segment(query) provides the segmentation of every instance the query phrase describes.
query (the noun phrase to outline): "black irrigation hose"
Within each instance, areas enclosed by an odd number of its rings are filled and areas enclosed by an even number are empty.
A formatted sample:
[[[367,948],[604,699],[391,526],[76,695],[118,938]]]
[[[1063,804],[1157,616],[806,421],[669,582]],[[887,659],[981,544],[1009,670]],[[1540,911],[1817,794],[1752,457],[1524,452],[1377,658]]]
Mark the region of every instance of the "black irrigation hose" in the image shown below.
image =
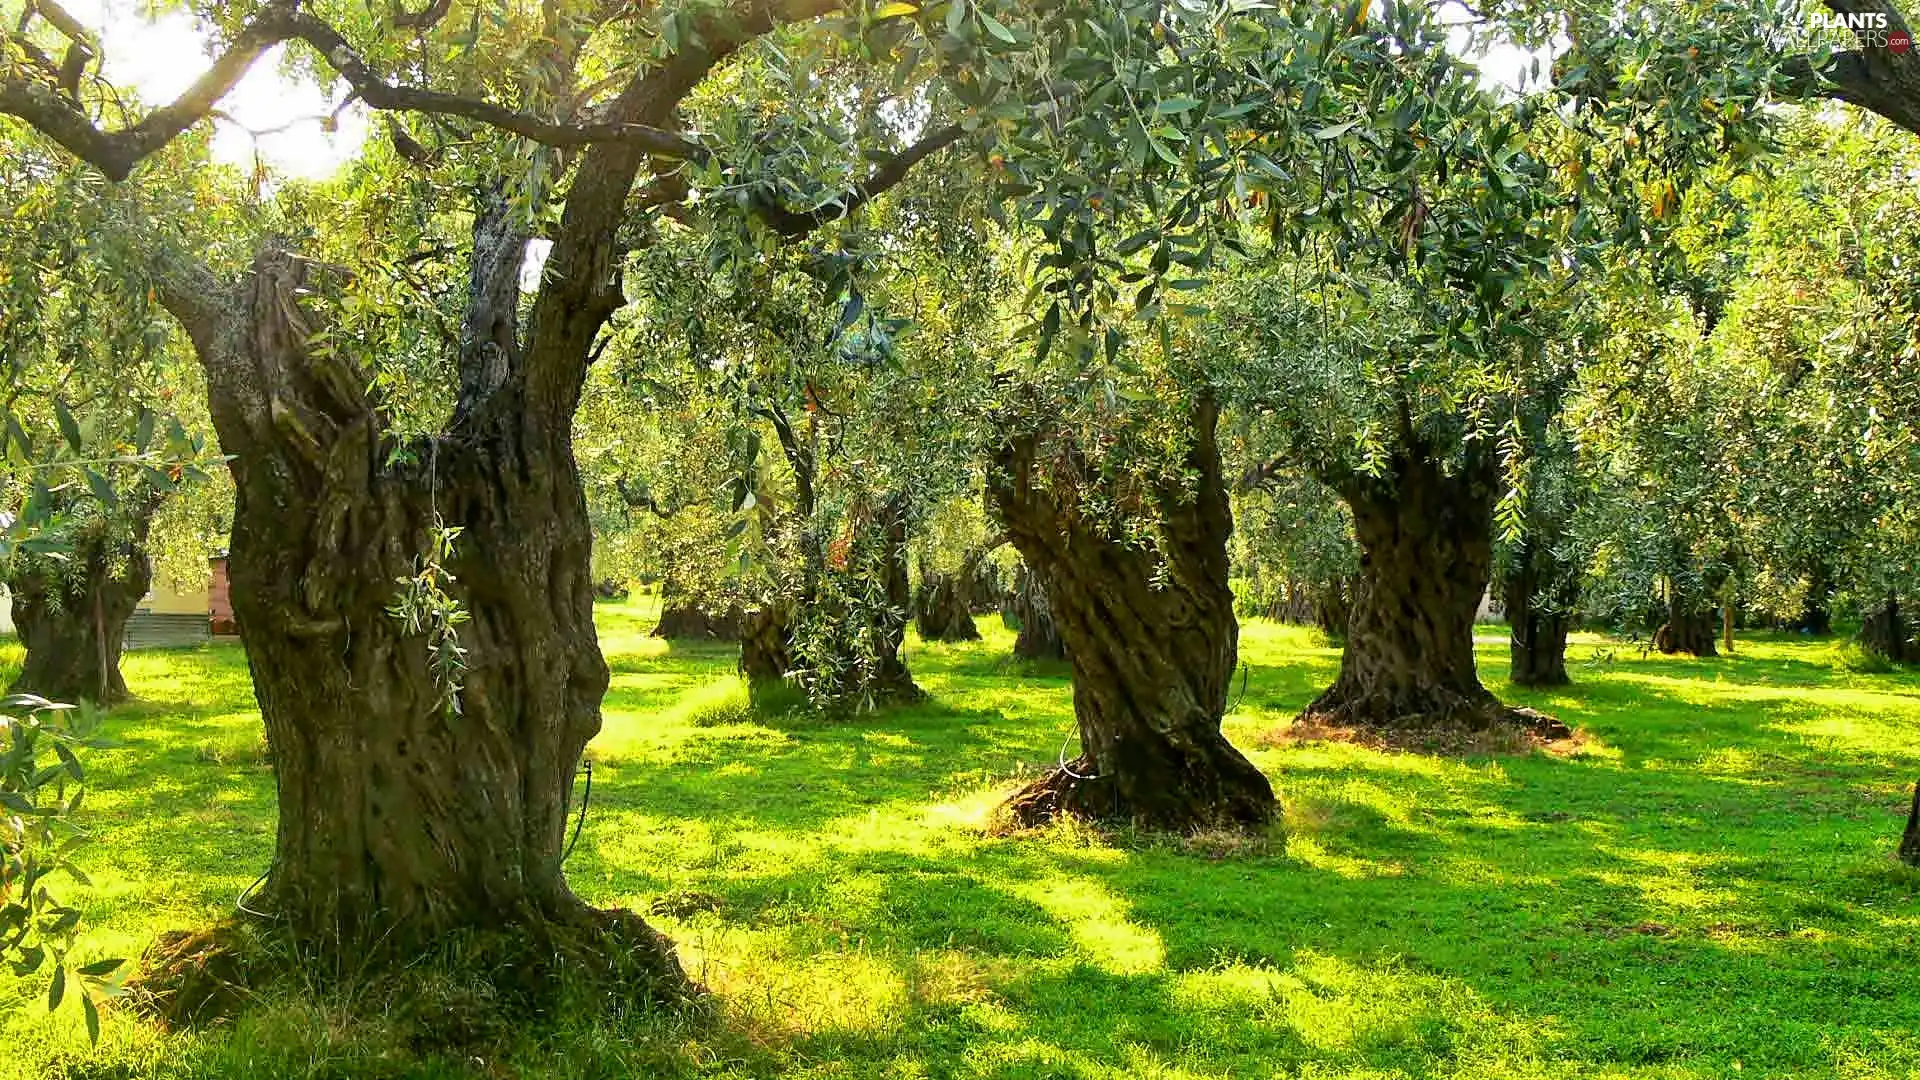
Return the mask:
[[[1227,708],[1224,714],[1233,714],[1244,700],[1248,686],[1248,679],[1250,672],[1250,666],[1243,661],[1240,666],[1241,684],[1239,694]]]
[[[263,872],[236,897],[236,908],[241,912],[256,918],[270,920],[276,917],[272,914],[255,910],[247,906],[247,901],[268,878],[271,870]]]
[[[585,782],[580,809],[572,835],[562,856],[563,863],[570,857],[579,839],[584,826],[590,802],[593,783],[593,772],[591,758],[583,759]]]

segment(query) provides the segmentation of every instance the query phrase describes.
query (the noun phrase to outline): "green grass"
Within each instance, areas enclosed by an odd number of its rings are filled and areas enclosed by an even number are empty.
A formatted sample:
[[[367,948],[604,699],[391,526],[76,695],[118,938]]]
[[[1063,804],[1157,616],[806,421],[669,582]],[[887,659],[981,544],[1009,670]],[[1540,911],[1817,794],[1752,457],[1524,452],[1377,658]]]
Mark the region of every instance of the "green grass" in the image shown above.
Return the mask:
[[[1054,760],[1071,720],[1066,677],[1006,664],[1010,636],[993,624],[977,646],[914,645],[910,659],[932,703],[850,722],[763,718],[733,684],[731,649],[653,642],[640,607],[607,605],[600,614],[612,671],[590,820],[568,870],[577,890],[596,903],[678,911],[655,919],[716,998],[707,1012],[531,1030],[489,1060],[420,1058],[377,1003],[270,1001],[232,1027],[170,1036],[118,1015],[91,1051],[73,1009],[48,1022],[31,986],[0,973],[0,1077],[406,1076],[1067,1078],[1124,1077],[1920,1077],[1920,877],[1890,859],[1909,787],[1920,774],[1920,676],[1853,674],[1829,644],[1747,636],[1732,659],[1671,662],[1593,637],[1574,645],[1575,688],[1530,695],[1505,686],[1505,642],[1483,627],[1481,665],[1496,691],[1574,722],[1588,738],[1574,754],[1451,760],[1268,738],[1332,676],[1338,656],[1303,631],[1254,622],[1242,636],[1250,676],[1227,731],[1277,782],[1287,821],[1267,843],[1103,838],[1072,829],[993,839],[979,825],[1014,780]],[[139,701],[108,720],[120,748],[92,756],[87,955],[133,954],[159,931],[218,919],[269,859],[274,791],[238,649],[133,655],[126,671]]]

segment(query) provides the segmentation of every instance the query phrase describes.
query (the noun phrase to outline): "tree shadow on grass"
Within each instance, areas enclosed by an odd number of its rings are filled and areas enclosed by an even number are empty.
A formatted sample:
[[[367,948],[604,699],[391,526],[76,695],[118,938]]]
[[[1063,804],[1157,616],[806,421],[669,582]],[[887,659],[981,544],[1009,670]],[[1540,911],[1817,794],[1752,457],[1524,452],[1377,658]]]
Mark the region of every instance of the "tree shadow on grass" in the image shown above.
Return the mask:
[[[1594,732],[1586,753],[1455,761],[1311,743],[1250,753],[1274,777],[1287,811],[1287,843],[1231,849],[1063,829],[996,840],[977,830],[981,813],[1017,774],[1051,763],[1073,719],[1065,680],[1014,678],[963,647],[915,655],[933,703],[837,724],[688,726],[676,703],[732,670],[730,654],[678,655],[653,649],[613,657],[616,674],[584,838],[567,867],[577,890],[594,902],[671,910],[655,917],[720,991],[720,1025],[645,1037],[692,1040],[686,1074],[1005,1077],[1293,1075],[1493,1076],[1647,1070],[1660,1076],[1797,1075],[1907,1076],[1920,1070],[1918,876],[1884,858],[1898,825],[1884,780],[1920,766],[1905,705],[1914,684],[1828,680],[1817,689],[1869,695],[1865,711],[1777,698],[1778,686],[1740,684],[1745,658],[1711,670],[1673,661],[1623,662],[1554,694],[1524,695]],[[138,741],[100,758],[100,847],[174,892],[221,905],[272,847],[272,778],[251,765],[194,760],[193,739],[235,733],[247,716],[158,710],[117,713],[109,724]],[[1291,716],[1331,676],[1336,654],[1314,647],[1289,662],[1290,638],[1260,628],[1248,635],[1250,675],[1230,736]],[[130,893],[109,906],[138,907],[152,898]]]
[[[1547,1059],[1575,1072],[1617,1066],[1725,1076],[1735,1063],[1801,1075],[1833,1074],[1849,1054],[1877,1062],[1862,1075],[1899,1076],[1920,1065],[1920,1000],[1902,993],[1920,973],[1911,948],[1920,880],[1882,855],[1898,826],[1872,781],[1917,763],[1912,743],[1809,732],[1823,711],[1639,679],[1595,679],[1547,697],[1603,729],[1588,753],[1455,761],[1324,745],[1255,752],[1289,804],[1287,852],[1211,859],[1201,846],[1047,833],[994,842],[973,831],[961,809],[992,801],[993,787],[966,790],[983,757],[1041,758],[1053,742],[1046,718],[1069,717],[1064,689],[1004,686],[967,668],[938,673],[979,693],[1054,696],[1044,708],[982,710],[974,723],[937,706],[891,714],[879,728],[831,728],[664,762],[627,761],[620,783],[636,785],[630,811],[697,839],[605,853],[602,867],[617,890],[630,862],[689,867],[693,885],[727,901],[674,932],[745,941],[713,962],[792,975],[801,1003],[822,981],[869,982],[878,1007],[843,1025],[826,1005],[748,1006],[727,991],[742,1026],[784,1031],[766,1043],[780,1061],[835,1059],[852,1075],[885,1075],[914,1063],[935,1073],[971,1076],[1218,1075],[1247,1069],[1498,1076]],[[1325,663],[1254,670],[1245,701],[1277,713],[1310,692]],[[732,773],[758,794],[713,791],[699,776]],[[944,993],[922,992],[932,961],[948,969]],[[994,928],[1040,925],[1034,936],[1008,936]]]

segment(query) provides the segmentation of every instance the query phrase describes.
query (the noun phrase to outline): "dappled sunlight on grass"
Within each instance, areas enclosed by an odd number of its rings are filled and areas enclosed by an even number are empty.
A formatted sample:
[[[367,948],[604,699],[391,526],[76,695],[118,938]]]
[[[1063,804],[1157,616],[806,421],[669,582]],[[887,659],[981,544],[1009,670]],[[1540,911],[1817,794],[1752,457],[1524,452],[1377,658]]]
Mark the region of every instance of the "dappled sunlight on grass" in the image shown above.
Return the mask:
[[[294,1002],[229,1030],[168,1037],[119,1017],[90,1051],[71,1010],[49,1025],[29,998],[41,989],[0,974],[8,1051],[0,1076],[399,1076],[1119,1078],[1837,1077],[1892,1080],[1920,1073],[1920,876],[1889,858],[1912,781],[1920,776],[1920,674],[1858,675],[1839,667],[1829,643],[1766,635],[1742,638],[1735,656],[1699,661],[1644,655],[1638,645],[1579,634],[1572,649],[1573,687],[1535,693],[1505,685],[1505,641],[1484,627],[1477,654],[1495,692],[1576,723],[1585,740],[1564,753],[1452,758],[1272,738],[1335,674],[1339,653],[1310,630],[1256,622],[1246,627],[1225,730],[1274,780],[1286,813],[1269,837],[1177,840],[1065,827],[1000,838],[984,828],[999,797],[1056,759],[1074,724],[1065,669],[1011,660],[1012,634],[989,617],[980,644],[909,644],[909,658],[930,702],[841,720],[758,708],[734,673],[733,646],[651,639],[652,600],[600,607],[601,638],[613,673],[594,759],[594,794],[568,876],[587,900],[647,912],[714,994],[712,1016],[580,1026],[487,1064],[399,1059],[387,1036]],[[134,953],[159,930],[213,921],[267,863],[273,830],[273,786],[239,649],[219,646],[129,657],[128,677],[140,699],[107,721],[118,748],[93,754],[89,814],[86,957]],[[0,644],[0,679],[19,654]]]

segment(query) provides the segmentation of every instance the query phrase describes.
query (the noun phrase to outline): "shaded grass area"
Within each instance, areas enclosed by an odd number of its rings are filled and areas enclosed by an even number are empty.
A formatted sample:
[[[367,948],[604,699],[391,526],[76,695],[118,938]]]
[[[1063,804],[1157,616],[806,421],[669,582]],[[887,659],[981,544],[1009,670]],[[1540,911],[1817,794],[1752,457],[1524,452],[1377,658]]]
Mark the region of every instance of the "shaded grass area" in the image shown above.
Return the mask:
[[[652,641],[640,603],[601,608],[602,639],[613,671],[589,817],[568,871],[589,900],[649,911],[715,998],[703,1013],[613,1021],[561,1020],[482,1057],[421,1054],[397,1004],[297,998],[267,1002],[232,1028],[167,1036],[119,1016],[91,1051],[72,1012],[47,1022],[29,987],[0,974],[0,1077],[408,1076],[1093,1078],[1098,1077],[1910,1077],[1920,1074],[1920,877],[1889,858],[1920,759],[1920,675],[1850,675],[1824,643],[1754,635],[1730,659],[1668,660],[1592,636],[1573,647],[1574,688],[1540,695],[1505,686],[1505,641],[1489,630],[1480,641],[1481,666],[1499,693],[1573,722],[1587,737],[1572,753],[1452,760],[1269,738],[1332,677],[1338,655],[1298,628],[1250,624],[1228,734],[1273,776],[1287,809],[1269,839],[1104,837],[1069,828],[998,840],[980,830],[988,808],[1020,778],[1055,761],[1072,724],[1066,671],[1009,663],[1011,635],[988,623],[982,644],[914,646],[910,659],[931,703],[849,721],[755,711],[732,676],[732,648]],[[93,757],[88,955],[132,954],[160,930],[211,922],[267,864],[274,790],[238,649],[131,656],[126,674],[140,700],[108,720],[119,747]]]

